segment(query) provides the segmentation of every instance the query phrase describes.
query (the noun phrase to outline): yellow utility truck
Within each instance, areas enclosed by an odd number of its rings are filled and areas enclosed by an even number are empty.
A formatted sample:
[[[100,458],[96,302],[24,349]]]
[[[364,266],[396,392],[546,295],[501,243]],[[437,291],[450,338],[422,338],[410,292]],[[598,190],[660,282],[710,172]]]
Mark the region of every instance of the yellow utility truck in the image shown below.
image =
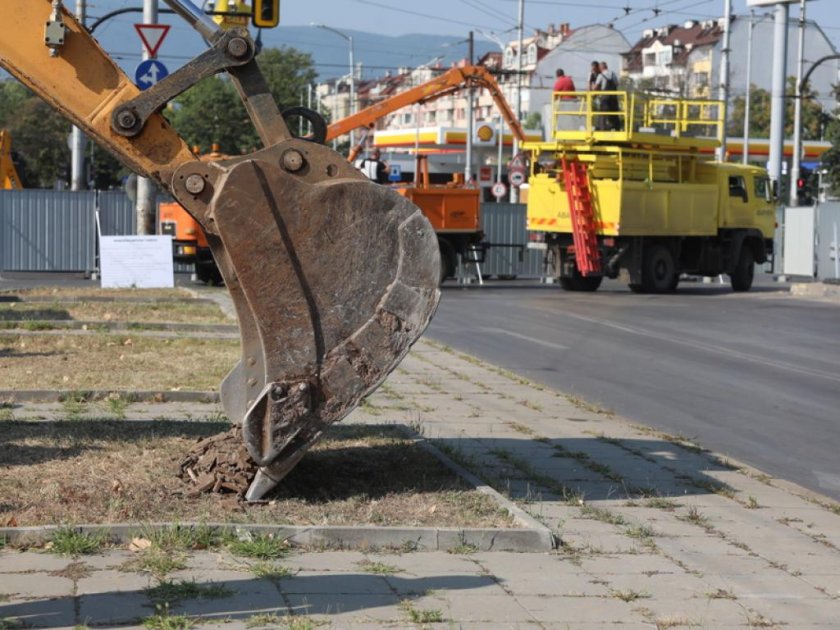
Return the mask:
[[[734,291],[748,291],[752,285],[755,264],[765,262],[771,253],[776,211],[766,170],[755,167],[713,161],[714,150],[719,147],[724,121],[724,107],[721,101],[672,99],[622,92],[554,93],[551,132],[548,141],[524,145],[531,154],[531,175],[528,182],[527,221],[531,246],[546,248],[546,259],[564,290],[595,291],[604,277],[625,279],[634,292],[661,293],[675,290],[682,274],[709,276],[729,274]]]

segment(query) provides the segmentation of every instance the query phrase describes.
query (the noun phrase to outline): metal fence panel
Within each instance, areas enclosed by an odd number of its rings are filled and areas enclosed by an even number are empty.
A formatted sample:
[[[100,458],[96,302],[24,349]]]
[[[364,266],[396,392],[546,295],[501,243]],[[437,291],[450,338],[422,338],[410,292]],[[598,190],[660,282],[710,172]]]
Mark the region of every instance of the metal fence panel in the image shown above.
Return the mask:
[[[123,191],[104,191],[99,193],[100,228],[103,235],[110,235],[119,236],[136,234],[135,205]]]
[[[815,209],[811,206],[804,207],[785,207],[784,236],[784,259],[783,264],[784,274],[813,277],[815,265]]]
[[[834,201],[820,204],[817,210],[818,214],[817,235],[817,262],[818,276],[821,280],[832,279],[840,279],[840,202]]]
[[[41,190],[0,190],[0,270],[19,271],[81,271],[88,272],[94,270],[96,245],[94,217],[95,193],[88,191],[80,192]]]
[[[526,225],[526,204],[497,203],[491,202],[481,204],[482,229],[485,234],[485,240],[491,244],[508,245],[504,247],[490,247],[482,271],[485,275],[499,276],[538,277],[542,276],[544,251],[513,248],[511,245],[526,247],[528,240]],[[523,254],[520,262],[520,250]]]

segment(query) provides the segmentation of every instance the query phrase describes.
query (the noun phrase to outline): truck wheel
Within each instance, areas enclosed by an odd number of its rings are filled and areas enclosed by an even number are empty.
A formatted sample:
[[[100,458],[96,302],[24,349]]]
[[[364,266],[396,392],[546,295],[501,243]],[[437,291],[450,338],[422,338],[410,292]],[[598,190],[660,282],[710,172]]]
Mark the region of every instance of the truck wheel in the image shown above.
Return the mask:
[[[455,275],[457,263],[456,254],[452,245],[447,239],[439,239],[440,261],[440,283],[442,284],[446,279]]]
[[[670,249],[662,245],[653,245],[644,251],[642,290],[649,293],[664,293],[672,291],[675,287],[674,281],[677,276],[674,259]]]
[[[749,291],[753,283],[755,263],[752,248],[745,243],[742,246],[738,261],[732,273],[730,278],[732,289],[737,292],[742,292]]]
[[[572,276],[560,277],[560,284],[562,289],[566,291],[587,292],[594,292],[599,288],[604,276],[583,276],[575,269]]]

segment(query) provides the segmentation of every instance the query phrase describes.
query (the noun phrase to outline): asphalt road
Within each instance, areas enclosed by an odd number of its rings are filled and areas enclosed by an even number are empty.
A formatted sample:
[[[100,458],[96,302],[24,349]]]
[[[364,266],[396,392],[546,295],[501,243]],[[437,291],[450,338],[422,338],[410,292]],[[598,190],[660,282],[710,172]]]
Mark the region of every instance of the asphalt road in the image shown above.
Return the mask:
[[[748,294],[734,294],[728,286],[684,283],[676,294],[658,296],[633,294],[617,283],[606,283],[596,294],[565,293],[556,286],[519,282],[462,288],[445,284],[441,306],[428,331],[431,337],[529,378],[594,403],[635,421],[696,440],[702,445],[840,500],[840,303],[793,298],[781,287],[766,281]]]

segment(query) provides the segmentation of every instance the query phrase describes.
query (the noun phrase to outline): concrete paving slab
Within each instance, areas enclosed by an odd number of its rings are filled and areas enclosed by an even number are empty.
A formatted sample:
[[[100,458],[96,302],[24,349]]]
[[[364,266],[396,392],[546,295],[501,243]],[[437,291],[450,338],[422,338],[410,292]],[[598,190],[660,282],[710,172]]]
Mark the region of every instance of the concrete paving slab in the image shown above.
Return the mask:
[[[106,593],[89,594],[78,599],[79,614],[79,622],[90,627],[101,626],[131,624],[139,624],[144,619],[155,614],[155,608],[144,594],[132,593]]]
[[[60,598],[22,600],[16,599],[0,602],[0,625],[9,628],[14,628],[16,623],[23,627],[50,628],[72,628],[77,624],[74,598],[68,597]]]
[[[359,573],[355,574],[324,574],[315,572],[301,571],[292,578],[281,582],[281,589],[284,594],[332,594],[336,595],[351,594],[357,595],[366,594],[392,594],[392,589],[384,576]]]
[[[0,553],[0,573],[45,572],[59,571],[74,561],[70,558],[53,554],[28,551],[18,551],[14,549],[2,549]]]
[[[93,572],[90,576],[79,579],[76,583],[76,595],[85,595],[103,593],[138,593],[149,587],[154,586],[155,580],[148,574],[132,572],[124,572],[116,570],[100,570]]]
[[[0,595],[20,599],[36,597],[41,598],[50,598],[71,596],[73,592],[73,581],[63,577],[58,577],[43,573],[17,573],[15,574],[0,574]]]
[[[531,595],[520,595],[516,597],[518,603],[529,611],[542,622],[555,623],[565,623],[576,629],[578,623],[594,622],[619,624],[627,620],[640,620],[640,616],[633,612],[635,602],[630,603],[607,597],[550,597]]]
[[[339,598],[332,594],[309,594],[290,594],[286,596],[292,615],[303,616],[324,617],[326,621],[336,627],[341,627],[347,623],[363,623],[371,621],[397,623],[404,623],[408,620],[400,606],[400,599],[394,594],[346,594]]]
[[[514,599],[509,596],[491,596],[479,598],[463,598],[451,593],[445,593],[446,605],[444,616],[456,625],[465,622],[505,623],[506,624],[537,622],[537,617]],[[423,607],[423,599],[417,603],[419,609]],[[428,607],[433,608],[434,601]]]

